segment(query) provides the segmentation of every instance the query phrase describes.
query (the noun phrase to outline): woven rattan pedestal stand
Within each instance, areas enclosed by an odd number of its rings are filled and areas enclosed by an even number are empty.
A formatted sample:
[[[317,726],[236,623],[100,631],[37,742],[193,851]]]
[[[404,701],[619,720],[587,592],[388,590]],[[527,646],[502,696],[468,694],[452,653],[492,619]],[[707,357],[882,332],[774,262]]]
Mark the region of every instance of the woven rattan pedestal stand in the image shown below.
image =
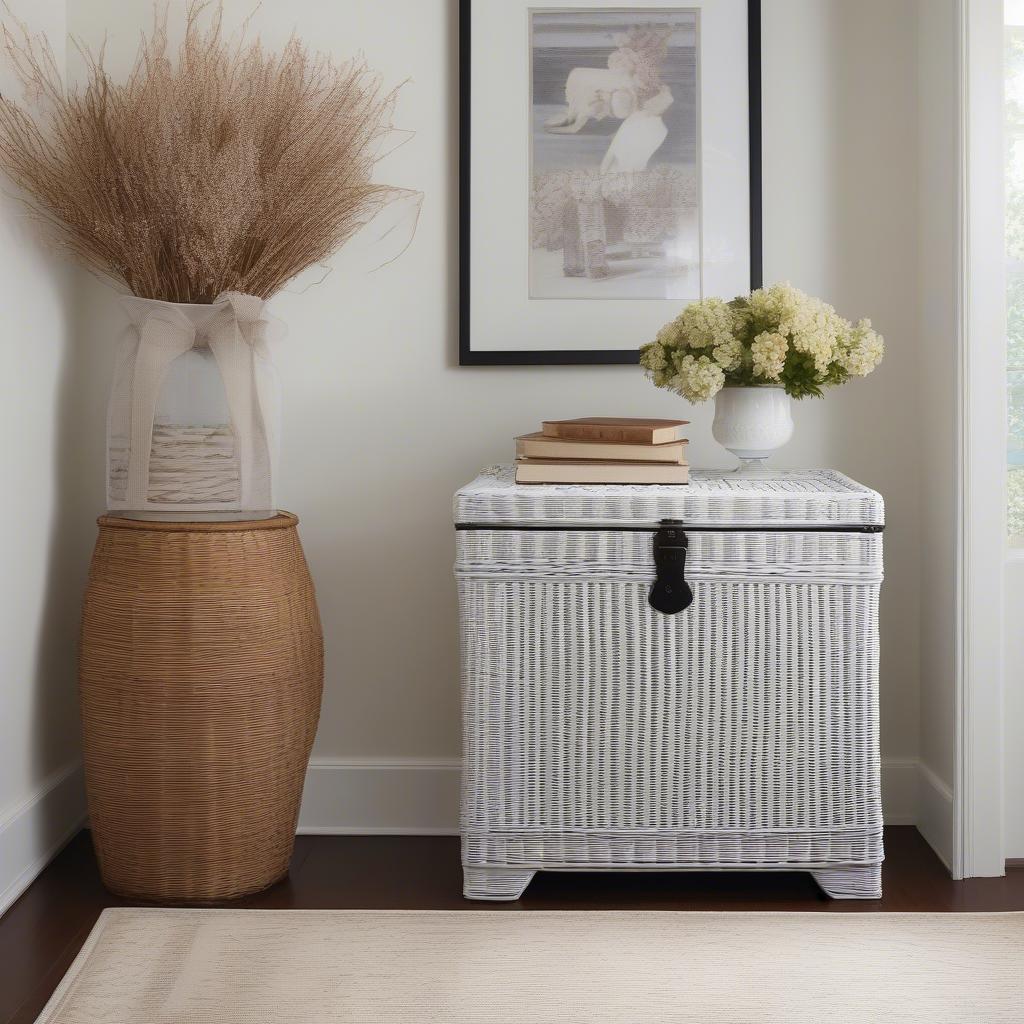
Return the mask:
[[[120,895],[162,901],[223,900],[263,889],[287,874],[305,774],[319,716],[323,659],[322,636],[312,583],[292,514],[282,513],[268,520],[245,522],[171,523],[101,517],[83,610],[79,677],[86,781],[93,840],[105,885]]]

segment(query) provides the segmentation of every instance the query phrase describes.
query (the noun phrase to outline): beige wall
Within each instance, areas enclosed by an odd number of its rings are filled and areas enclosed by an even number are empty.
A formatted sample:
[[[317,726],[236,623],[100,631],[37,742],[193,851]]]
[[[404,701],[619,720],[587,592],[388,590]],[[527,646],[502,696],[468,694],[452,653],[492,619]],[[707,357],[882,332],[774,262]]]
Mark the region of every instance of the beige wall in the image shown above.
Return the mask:
[[[799,403],[798,442],[784,451],[788,465],[832,465],[879,490],[887,501],[886,578],[882,600],[882,755],[892,758],[916,754],[918,747],[919,491],[917,358],[920,341],[915,301],[917,282],[917,212],[914,200],[918,167],[913,125],[916,119],[916,10],[913,2],[877,0],[853,4],[839,0],[771,0],[763,4],[765,279],[786,279],[832,302],[844,316],[870,316],[887,341],[886,359],[874,375],[828,395],[823,401]]]
[[[952,805],[945,797],[952,786],[954,772],[956,527],[955,460],[956,360],[955,356],[956,234],[956,135],[957,111],[954,12],[953,0],[919,0],[918,77],[919,101],[919,173],[916,196],[919,219],[919,320],[921,333],[919,454],[921,474],[921,512],[920,523],[921,657],[920,758],[927,771],[922,774],[921,827],[935,847],[951,858],[953,839]]]
[[[0,196],[0,341],[3,369],[0,373],[0,435],[3,439],[3,495],[0,536],[0,652],[2,656],[0,728],[0,818],[29,796],[48,774],[76,757],[72,652],[74,633],[74,600],[65,599],[60,560],[67,551],[68,519],[62,507],[74,482],[58,478],[58,469],[66,465],[68,395],[72,386],[64,371],[68,334],[67,275],[56,260],[44,251],[18,205],[5,191]],[[37,3],[31,16],[31,28],[50,32],[61,47],[64,40],[64,3]],[[0,91],[6,94],[17,86],[7,67],[0,64]]]
[[[92,532],[92,507],[83,507],[77,461],[78,416],[84,402],[95,401],[95,395],[79,391],[70,359],[70,279],[66,268],[39,244],[36,232],[5,187],[0,194],[0,433],[3,498],[0,510],[0,914],[19,891],[18,878],[38,864],[82,817],[82,796],[78,768],[78,722],[75,689],[74,652],[80,595]],[[44,0],[18,12],[32,29],[50,33],[62,61],[65,32],[64,2]],[[7,94],[17,87],[7,66],[0,63],[0,92]]]
[[[326,692],[316,754],[322,757],[454,757],[459,749],[455,604],[451,575],[450,495],[482,465],[510,457],[512,435],[533,428],[541,418],[603,412],[692,418],[692,461],[699,466],[728,466],[731,460],[710,438],[711,410],[656,391],[632,368],[458,368],[456,355],[457,29],[454,0],[264,3],[252,21],[268,43],[280,43],[293,28],[316,46],[341,56],[360,48],[390,83],[407,78],[396,121],[417,134],[380,167],[383,179],[424,191],[420,228],[410,251],[393,264],[368,275],[359,247],[342,258],[324,283],[301,295],[282,295],[274,305],[291,330],[279,362],[285,397],[283,504],[303,517],[302,536],[317,584],[327,641]],[[764,5],[764,180],[766,280],[787,280],[829,300],[846,316],[870,315],[888,340],[888,354],[880,372],[821,401],[798,403],[796,438],[776,461],[784,466],[834,465],[880,490],[888,501],[887,578],[883,602],[882,733],[886,756],[913,756],[918,749],[919,513],[918,357],[916,151],[916,6],[913,0],[772,0]],[[107,30],[113,64],[125,62],[150,11],[133,0],[70,0],[70,31],[96,43]],[[109,359],[108,296],[92,288],[84,342]],[[102,505],[101,455],[90,442],[91,499]],[[229,25],[251,12],[250,0],[227,0]],[[104,382],[98,379],[91,437],[100,430]]]

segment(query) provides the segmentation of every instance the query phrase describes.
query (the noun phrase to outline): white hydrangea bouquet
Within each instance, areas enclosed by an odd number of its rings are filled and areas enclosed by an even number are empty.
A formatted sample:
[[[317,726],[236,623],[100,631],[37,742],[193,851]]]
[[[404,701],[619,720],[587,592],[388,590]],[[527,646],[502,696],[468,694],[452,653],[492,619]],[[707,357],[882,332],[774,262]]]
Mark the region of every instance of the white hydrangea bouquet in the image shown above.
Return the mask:
[[[838,315],[833,307],[785,283],[763,288],[728,302],[713,297],[689,304],[675,319],[661,328],[654,341],[641,348],[640,362],[655,385],[675,392],[693,404],[716,398],[712,436],[741,459],[741,468],[760,467],[769,455],[793,436],[790,398],[821,397],[824,389],[870,373],[882,361],[884,342],[866,318],[853,323]]]
[[[689,304],[680,315],[660,329],[654,341],[641,348],[640,362],[656,386],[672,390],[694,404],[710,400],[725,386],[781,386],[792,398],[821,397],[824,388],[842,384],[852,376],[866,376],[880,363],[884,349],[883,339],[865,318],[854,324],[838,315],[833,307],[783,282],[728,301],[713,297]]]

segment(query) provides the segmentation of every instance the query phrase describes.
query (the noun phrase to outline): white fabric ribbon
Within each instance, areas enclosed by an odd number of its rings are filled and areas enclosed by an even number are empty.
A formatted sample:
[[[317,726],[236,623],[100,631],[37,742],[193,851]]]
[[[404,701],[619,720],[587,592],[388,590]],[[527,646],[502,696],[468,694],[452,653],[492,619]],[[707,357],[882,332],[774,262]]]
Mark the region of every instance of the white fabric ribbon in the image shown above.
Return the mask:
[[[149,468],[154,422],[161,389],[171,362],[195,346],[208,345],[214,357],[222,380],[236,446],[240,484],[240,509],[261,510],[273,508],[273,454],[276,450],[277,430],[273,378],[268,349],[269,321],[262,298],[238,292],[224,292],[210,305],[185,305],[125,296],[123,301],[134,326],[117,360],[110,426],[111,436],[128,436],[130,447],[124,508],[141,509],[148,507]],[[130,372],[128,395],[119,383]]]

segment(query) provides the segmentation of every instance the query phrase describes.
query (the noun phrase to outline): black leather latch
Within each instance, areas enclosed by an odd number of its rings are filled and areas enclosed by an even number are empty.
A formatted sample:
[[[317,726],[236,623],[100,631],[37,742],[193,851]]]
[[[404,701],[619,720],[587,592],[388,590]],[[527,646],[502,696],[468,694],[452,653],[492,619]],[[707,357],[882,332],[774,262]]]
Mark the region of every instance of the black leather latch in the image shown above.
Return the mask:
[[[675,614],[686,609],[693,601],[692,589],[685,579],[685,569],[688,539],[680,524],[666,519],[654,535],[653,544],[656,578],[649,595],[649,604],[655,609],[665,614]]]

